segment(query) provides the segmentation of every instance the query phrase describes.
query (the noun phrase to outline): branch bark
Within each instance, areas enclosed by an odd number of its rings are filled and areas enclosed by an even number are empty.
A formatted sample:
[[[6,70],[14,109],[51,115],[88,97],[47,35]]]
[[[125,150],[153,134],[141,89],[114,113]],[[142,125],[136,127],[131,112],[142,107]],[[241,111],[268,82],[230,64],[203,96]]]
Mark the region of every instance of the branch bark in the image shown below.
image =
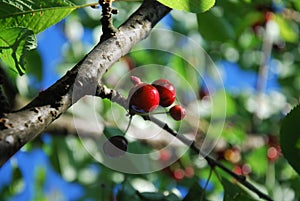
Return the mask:
[[[171,10],[167,7],[154,0],[145,0],[137,11],[122,25],[119,28],[115,35],[107,40],[97,44],[81,61],[70,70],[59,80],[53,85],[46,90],[42,92],[26,106],[20,110],[15,112],[5,114],[0,120],[0,167],[15,153],[24,145],[44,131],[47,127],[73,104],[86,95],[95,95],[97,86],[101,82],[101,78],[109,68],[123,56],[128,53],[135,44],[147,37],[153,27],[159,21]]]
[[[78,133],[80,133],[80,137],[89,138],[96,140],[99,135],[99,125],[98,125],[93,122],[87,120],[74,117],[71,115],[65,114],[48,126],[44,132],[49,133],[54,136],[74,136],[78,137]]]

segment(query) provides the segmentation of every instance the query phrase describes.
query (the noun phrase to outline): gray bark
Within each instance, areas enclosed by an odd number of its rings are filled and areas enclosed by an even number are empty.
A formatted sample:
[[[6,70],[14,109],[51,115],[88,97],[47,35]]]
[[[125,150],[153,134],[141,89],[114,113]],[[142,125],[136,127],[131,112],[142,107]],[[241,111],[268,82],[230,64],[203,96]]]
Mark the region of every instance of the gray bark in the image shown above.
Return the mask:
[[[98,86],[101,81],[102,76],[106,73],[109,68],[123,56],[128,53],[135,44],[147,37],[154,25],[167,14],[171,9],[153,0],[145,0],[141,6],[124,24],[120,26],[116,34],[112,37],[98,44],[76,65],[70,70],[59,80],[46,90],[42,92],[26,106],[20,110],[15,112],[5,114],[0,120],[0,167],[15,153],[24,145],[44,131],[47,127],[73,104],[85,95],[95,95]]]

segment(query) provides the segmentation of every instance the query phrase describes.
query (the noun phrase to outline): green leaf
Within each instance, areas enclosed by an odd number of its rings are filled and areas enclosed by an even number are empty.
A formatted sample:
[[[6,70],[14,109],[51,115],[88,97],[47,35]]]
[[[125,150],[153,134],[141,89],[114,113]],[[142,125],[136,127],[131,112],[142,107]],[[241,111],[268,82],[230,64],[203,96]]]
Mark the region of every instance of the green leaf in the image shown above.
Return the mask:
[[[137,195],[143,200],[152,201],[159,201],[164,200],[164,196],[165,197],[163,193],[159,192],[143,192],[141,193],[137,191]]]
[[[198,30],[199,32],[205,40],[216,41],[224,41],[235,38],[234,37],[234,33],[233,28],[229,22],[224,19],[223,16],[218,16],[213,13],[212,10],[208,11],[208,12],[200,14],[197,15],[198,25]]]
[[[300,10],[300,1],[294,0],[296,1],[293,1],[295,7],[299,12]]]
[[[251,198],[245,191],[236,185],[230,182],[226,179],[223,178],[222,180],[222,184],[224,189],[224,201],[255,201],[255,199]]]
[[[25,27],[31,30],[35,33],[39,33],[50,26],[58,22],[71,13],[75,9],[79,7],[72,3],[67,0],[39,0],[33,1],[29,0],[15,1],[10,0],[6,1],[4,0],[0,0],[0,32],[4,29],[15,27]]]
[[[300,137],[299,133],[300,127],[299,121],[300,117],[300,105],[298,105],[283,119],[280,132],[280,143],[283,155],[288,161],[292,167],[296,170],[299,175],[300,173],[300,165],[299,161],[300,155]]]
[[[123,184],[122,182],[123,188],[117,192],[116,200],[133,201],[139,201],[141,200],[137,193],[136,189],[134,189],[134,188],[129,181],[125,181]]]
[[[226,141],[227,142],[231,144],[242,144],[246,138],[246,134],[245,131],[237,126],[227,126],[226,128],[225,126],[222,132],[222,136]]]
[[[42,81],[43,76],[42,59],[39,53],[35,48],[34,50],[27,52],[29,53],[25,55],[25,63],[26,71],[30,74],[34,76],[37,81]]]
[[[285,41],[293,43],[298,42],[298,35],[297,30],[296,30],[291,22],[278,15],[275,15],[275,20],[278,25],[280,29],[280,35]]]
[[[205,197],[205,192],[200,186],[198,183],[194,183],[192,187],[190,188],[188,193],[182,201],[201,201],[206,200]]]
[[[253,172],[259,175],[264,175],[266,174],[267,166],[268,166],[267,159],[267,149],[264,145],[263,147],[258,148],[250,152],[249,155],[246,156],[246,160],[249,165],[251,166],[252,172]]]
[[[25,73],[24,54],[30,50],[36,48],[36,42],[34,34],[38,33],[61,20],[75,9],[80,7],[67,0],[46,0],[48,1],[40,0],[35,1],[27,0],[17,1],[7,0],[9,1],[0,0],[0,56],[2,61],[13,70],[18,72],[21,75]]]
[[[298,176],[292,179],[291,180],[291,188],[294,189],[295,195],[295,200],[299,200],[300,198],[300,177]]]
[[[16,27],[14,28],[10,28],[0,31],[0,57],[3,62],[8,66],[22,75],[25,71],[25,67],[24,56],[27,52],[35,48],[36,48],[36,41],[34,33],[30,30],[25,28]]]
[[[173,9],[177,10],[181,10],[194,13],[201,13],[206,11],[213,7],[215,3],[215,0],[171,0],[173,1],[167,0],[157,0],[161,3]]]

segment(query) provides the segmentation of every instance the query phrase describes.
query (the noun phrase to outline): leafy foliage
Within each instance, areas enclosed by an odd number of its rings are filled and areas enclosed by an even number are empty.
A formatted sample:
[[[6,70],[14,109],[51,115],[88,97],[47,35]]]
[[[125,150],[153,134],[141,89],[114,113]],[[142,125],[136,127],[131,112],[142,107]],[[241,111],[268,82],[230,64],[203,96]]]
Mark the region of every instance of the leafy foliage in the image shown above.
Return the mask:
[[[22,1],[2,1],[0,3],[0,18],[1,30],[9,28],[20,27],[26,28],[32,30],[35,34],[40,32],[52,25],[60,21],[78,7],[67,0],[63,0],[57,1],[53,0],[41,1],[43,0],[33,1],[26,0]]]
[[[234,37],[234,33],[232,25],[221,16],[216,16],[215,12],[210,11],[197,15],[199,33],[207,40],[214,41],[224,41],[235,38]]]
[[[79,7],[74,4],[65,0],[58,1],[54,0],[42,1],[31,1],[27,0],[21,1],[8,1],[0,0],[0,55],[4,63],[12,69],[17,71],[21,75],[25,73],[25,67],[24,58],[27,52],[35,48],[36,47],[35,34],[40,32],[58,22],[71,13],[75,9]]]
[[[205,190],[201,188],[201,187],[198,183],[194,183],[192,187],[190,188],[188,193],[184,198],[182,201],[193,201],[206,200],[205,197]]]
[[[161,3],[173,9],[181,10],[189,12],[197,13],[201,13],[206,11],[210,9],[215,3],[215,0],[176,0],[172,1],[164,0],[157,0]]]
[[[300,106],[298,105],[285,117],[282,123],[281,129],[280,132],[280,142],[282,150],[283,153],[285,157],[289,162],[294,169],[300,174],[300,166],[299,162],[300,152],[300,138],[299,131],[300,127],[299,123],[300,115]]]
[[[0,32],[0,52],[2,60],[5,63],[9,66],[15,68],[19,74],[23,74],[25,71],[25,58],[24,58],[28,52],[36,47],[36,41],[34,33],[30,30],[25,28],[15,27],[14,28],[10,28],[2,29]]]

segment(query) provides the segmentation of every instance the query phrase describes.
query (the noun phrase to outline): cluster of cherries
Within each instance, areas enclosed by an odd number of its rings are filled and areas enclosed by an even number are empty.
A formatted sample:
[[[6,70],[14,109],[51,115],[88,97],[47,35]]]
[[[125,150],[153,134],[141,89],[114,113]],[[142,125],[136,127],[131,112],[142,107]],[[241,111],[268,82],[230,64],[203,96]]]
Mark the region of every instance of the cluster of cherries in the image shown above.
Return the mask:
[[[151,84],[144,83],[137,77],[131,75],[131,79],[135,86],[130,90],[128,98],[129,113],[132,115],[136,113],[148,113],[152,112],[157,109],[159,105],[163,107],[167,107],[171,106],[174,102],[176,98],[176,90],[173,84],[171,84],[168,80],[164,79],[160,79],[156,80]],[[170,108],[169,112],[172,118],[178,121],[184,118],[186,113],[183,107],[179,105],[175,105]]]
[[[143,82],[139,78],[135,76],[131,76],[131,80],[134,85],[129,92],[127,102],[129,113],[131,117],[136,114],[142,115],[151,113],[160,106],[167,108],[171,107],[168,112],[173,119],[177,121],[181,120],[185,117],[186,113],[185,109],[180,105],[176,105],[172,106],[175,101],[176,97],[176,89],[172,83],[165,79],[161,79],[155,80],[152,84],[148,84]],[[111,136],[103,145],[103,150],[106,155],[110,157],[118,157],[124,155],[127,149],[128,142],[124,136]]]

